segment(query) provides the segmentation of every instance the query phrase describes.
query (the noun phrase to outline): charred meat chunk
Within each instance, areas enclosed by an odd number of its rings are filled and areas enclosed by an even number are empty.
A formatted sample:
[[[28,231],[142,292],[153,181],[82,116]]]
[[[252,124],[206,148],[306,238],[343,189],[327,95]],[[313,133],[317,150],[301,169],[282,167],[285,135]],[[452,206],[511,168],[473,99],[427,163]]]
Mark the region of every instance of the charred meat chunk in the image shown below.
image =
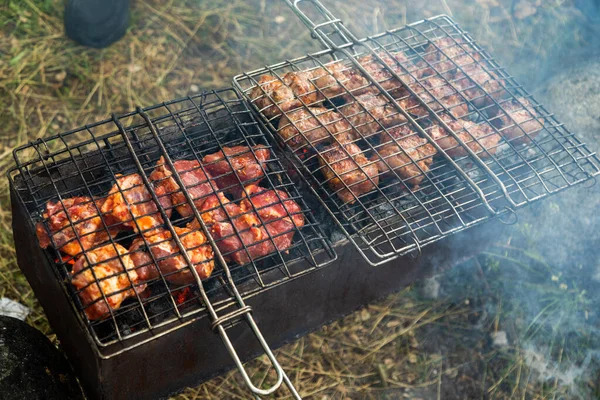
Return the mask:
[[[543,119],[539,117],[536,111],[527,99],[523,98],[517,98],[516,101],[510,101],[500,104],[501,109],[497,109],[496,118],[491,122],[497,127],[504,138],[511,143],[518,144],[528,143],[539,134],[543,127]]]
[[[442,119],[457,136],[480,158],[486,158],[495,153],[501,138],[487,122],[478,123],[463,119],[457,119],[447,114],[442,114]],[[429,134],[436,142],[449,156],[454,158],[467,156],[468,152],[457,140],[440,125],[434,124],[429,129]]]

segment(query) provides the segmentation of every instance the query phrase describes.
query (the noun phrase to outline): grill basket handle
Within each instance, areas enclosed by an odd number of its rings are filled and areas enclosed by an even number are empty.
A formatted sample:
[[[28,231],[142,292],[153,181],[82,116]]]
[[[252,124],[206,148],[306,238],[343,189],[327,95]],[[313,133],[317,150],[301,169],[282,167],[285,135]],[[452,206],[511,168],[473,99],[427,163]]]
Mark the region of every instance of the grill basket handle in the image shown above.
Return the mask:
[[[237,353],[227,334],[225,327],[220,323],[213,325],[217,330],[237,368],[241,374],[244,381],[249,390],[254,394],[255,398],[260,399],[260,396],[268,396],[274,393],[281,387],[282,383],[286,384],[294,399],[302,400],[288,377],[283,370],[257,326],[249,310],[244,313],[245,319],[262,348],[264,353],[269,359],[271,364],[275,370],[277,375],[277,380],[272,386],[267,389],[260,389],[254,385],[244,367],[242,362]]]
[[[342,21],[334,16],[319,0],[284,0],[305,25],[309,28],[314,38],[318,39],[326,50],[336,50],[353,46],[358,40],[344,25]],[[316,12],[321,15],[320,21],[316,22],[311,19],[301,8],[301,3],[309,3]]]

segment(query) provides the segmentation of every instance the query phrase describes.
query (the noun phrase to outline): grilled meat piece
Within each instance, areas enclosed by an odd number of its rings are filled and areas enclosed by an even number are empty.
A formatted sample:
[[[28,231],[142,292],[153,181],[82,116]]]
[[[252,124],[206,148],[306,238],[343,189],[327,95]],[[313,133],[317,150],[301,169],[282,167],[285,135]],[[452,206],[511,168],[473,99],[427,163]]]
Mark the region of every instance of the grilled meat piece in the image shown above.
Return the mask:
[[[319,153],[319,160],[325,180],[333,191],[337,192],[336,193],[345,204],[351,204],[355,202],[358,197],[375,189],[379,182],[378,169],[376,164],[372,162],[363,154],[361,149],[355,144],[346,144],[343,148],[338,145],[330,146]]]
[[[358,139],[359,135],[344,118],[343,116],[338,113],[322,107],[310,107],[296,110],[287,114],[281,118],[279,125],[278,132],[281,137],[292,149],[296,151],[311,145],[324,144],[334,142],[334,137],[341,143],[351,142]]]
[[[427,46],[423,55],[423,61],[416,63],[422,68],[419,72],[419,76],[423,77],[438,74],[447,77],[451,74],[456,72],[457,67],[464,67],[472,64],[481,59],[481,57],[475,48],[471,45],[467,43],[461,38],[454,38],[448,37],[434,40]],[[429,68],[428,62],[431,66]]]
[[[381,130],[381,125],[386,128],[398,125],[406,122],[406,118],[398,111],[396,107],[389,102],[387,98],[382,95],[364,94],[356,97],[357,100],[339,107],[340,113],[344,115],[353,126],[365,137],[370,136],[376,132]]]
[[[260,179],[264,176],[263,165],[270,157],[270,151],[266,146],[259,145],[251,147],[245,146],[223,147],[222,151],[217,152],[206,156],[201,160],[206,170],[215,180],[220,189],[237,193],[241,189],[240,184]]]
[[[395,52],[390,55],[382,51],[378,51],[377,54],[382,59],[383,63],[378,60],[375,56],[370,55],[359,58],[358,61],[365,70],[373,77],[375,81],[381,85],[383,89],[389,92],[393,95],[397,91],[401,91],[403,88],[402,82],[399,81],[393,76],[391,71],[398,75],[405,84],[410,84],[414,82],[414,78],[407,72],[416,70],[416,68],[409,60],[407,56],[402,52]],[[380,93],[374,86],[371,91],[373,93]]]
[[[203,203],[209,196],[214,195],[218,187],[211,177],[206,175],[197,160],[179,160],[172,163],[185,186],[196,207],[201,208]],[[161,157],[150,177],[155,183],[156,188],[162,192],[165,196],[169,196],[173,205],[179,213],[184,217],[188,217],[192,215],[193,211],[188,203],[184,194],[181,190],[174,177],[172,172],[166,163],[164,157]]]
[[[262,75],[258,81],[256,86],[252,89],[249,96],[251,100],[263,115],[268,118],[275,118],[281,116],[281,111],[285,112],[302,106],[302,104],[295,95],[292,90],[285,82],[278,78],[270,75]]]
[[[180,285],[196,282],[193,273],[178,246],[172,238],[171,232],[166,229],[160,229],[156,234],[145,238],[136,238],[130,248],[131,258],[140,277],[145,280],[157,278],[159,273],[153,260],[156,260],[160,271],[168,282]],[[207,241],[206,237],[201,230],[196,229],[173,227],[194,267],[201,280],[210,276],[214,268],[214,255],[212,247]],[[151,257],[148,251],[153,255]]]
[[[311,79],[315,86],[319,88],[321,93],[329,99],[349,93],[359,95],[371,90],[370,81],[351,65],[347,66],[340,61],[336,61],[315,69],[311,71]]]
[[[492,122],[499,130],[499,131],[504,138],[514,144],[518,144],[529,143],[532,139],[536,137],[543,128],[543,121],[528,100],[524,98],[517,98],[517,101],[510,101],[500,104],[502,109],[497,109],[496,117]]]
[[[458,118],[465,117],[468,113],[468,105],[458,92],[449,84],[443,79],[437,76],[432,76],[423,80],[418,84],[411,85],[416,94],[422,98],[432,109],[436,113],[446,109],[454,116]]]
[[[493,103],[493,99],[500,101],[508,96],[507,92],[503,87],[504,81],[500,79],[494,72],[490,70],[486,71],[480,64],[471,64],[462,68],[464,72],[457,72],[453,79],[453,85],[460,91],[478,108],[482,108]]]
[[[407,125],[388,129],[388,132],[381,132],[381,145],[377,150],[378,156],[376,155],[372,158],[377,161],[377,165],[380,172],[390,175],[395,173],[403,180],[416,187],[421,183],[427,173],[437,151],[427,140],[420,137]]]
[[[288,194],[280,190],[268,190],[257,185],[249,185],[245,187],[246,197],[241,201],[240,206],[244,213],[255,210],[266,229],[273,239],[275,245],[279,251],[285,251],[291,246],[294,234],[296,229],[300,229],[304,224],[304,217],[301,211],[301,207],[293,200],[289,200]]]
[[[455,134],[476,154],[481,158],[486,158],[494,154],[501,139],[500,135],[494,132],[493,128],[486,122],[481,123],[477,123],[464,119],[457,119],[447,114],[440,115],[444,121]],[[451,157],[460,157],[468,155],[466,149],[455,140],[445,129],[435,123],[428,130],[430,135],[443,150]]]
[[[108,318],[110,310],[117,310],[126,298],[134,296],[136,292],[140,293],[145,290],[146,286],[141,280],[136,271],[135,266],[125,248],[118,244],[109,244],[99,248],[86,251],[84,255],[80,256],[73,266],[71,283],[77,290],[86,314],[89,320],[95,320]]]
[[[117,175],[117,182],[110,190],[101,208],[102,213],[107,225],[119,225],[144,234],[152,234],[152,229],[161,226],[164,222],[157,206],[139,174],[131,174],[129,175]],[[171,200],[162,187],[157,187],[152,189],[154,189],[161,205],[169,217],[171,213]]]
[[[209,229],[212,236],[215,240],[218,248],[226,260],[235,262],[239,264],[244,264],[276,251],[269,237],[258,216],[252,211],[230,202],[223,196],[220,203],[211,196],[203,205],[200,211],[203,220]],[[186,226],[192,230],[201,229],[199,222],[195,219]],[[248,251],[244,250],[245,245]]]
[[[71,256],[75,256],[98,245],[107,241],[109,237],[117,234],[118,230],[109,226],[109,231],[105,228],[99,213],[102,202],[93,200],[88,197],[83,196],[64,199],[55,202],[49,201],[46,205],[46,210],[43,214],[43,221],[38,222],[36,226],[36,232],[40,247],[46,248],[53,243],[58,250]]]

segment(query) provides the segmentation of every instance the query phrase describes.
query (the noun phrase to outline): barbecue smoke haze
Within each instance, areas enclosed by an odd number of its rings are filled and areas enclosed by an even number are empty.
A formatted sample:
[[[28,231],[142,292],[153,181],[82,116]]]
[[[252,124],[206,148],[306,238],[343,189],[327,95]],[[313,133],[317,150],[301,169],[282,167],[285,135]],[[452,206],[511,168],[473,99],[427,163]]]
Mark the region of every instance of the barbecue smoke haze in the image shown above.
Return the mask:
[[[507,308],[512,304],[516,325],[522,324],[521,331],[515,335],[509,333],[509,344],[516,347],[538,382],[562,386],[570,399],[590,399],[596,395],[587,382],[597,382],[600,369],[600,234],[600,185],[584,184],[518,210],[519,222],[504,234],[501,242],[515,248],[524,249],[528,254],[510,253],[510,257],[518,257],[521,265],[512,265],[505,260],[491,259],[500,262],[493,284],[501,285]],[[547,40],[552,46],[542,55],[529,54],[515,62],[509,45],[491,43],[490,53],[552,113],[595,152],[600,151],[600,42],[598,38],[598,3],[593,1],[578,1],[573,20],[560,25],[560,29],[550,34]],[[474,269],[471,274],[473,281],[481,278]],[[487,311],[492,314],[499,312],[493,304]],[[461,290],[456,287],[453,291],[459,297]],[[502,254],[502,250],[493,249],[489,251]],[[501,330],[510,328],[502,325]]]

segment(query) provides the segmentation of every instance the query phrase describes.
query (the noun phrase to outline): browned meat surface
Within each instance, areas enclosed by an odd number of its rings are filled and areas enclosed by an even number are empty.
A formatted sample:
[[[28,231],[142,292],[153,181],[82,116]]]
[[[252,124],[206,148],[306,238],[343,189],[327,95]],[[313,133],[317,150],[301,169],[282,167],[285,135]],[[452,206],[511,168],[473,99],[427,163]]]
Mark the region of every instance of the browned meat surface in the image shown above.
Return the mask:
[[[458,118],[468,115],[468,106],[466,102],[456,90],[442,78],[436,76],[432,76],[420,81],[421,85],[415,83],[411,86],[416,93],[437,113],[446,109],[454,116]]]
[[[93,320],[103,319],[109,316],[109,311],[118,309],[126,298],[134,296],[136,292],[141,293],[146,287],[137,274],[135,267],[126,249],[117,244],[109,244],[93,250],[89,250],[76,261],[73,267],[71,283],[77,290],[88,319]]]
[[[273,239],[276,247],[279,251],[284,251],[291,247],[295,230],[301,228],[304,224],[304,217],[299,206],[294,200],[290,200],[287,194],[280,190],[268,190],[256,185],[249,185],[245,187],[246,197],[241,201],[240,206],[244,212],[255,210],[266,229]]]
[[[281,137],[293,150],[299,150],[308,147],[310,142],[313,146],[320,144],[324,144],[334,142],[334,136],[341,144],[355,140],[359,137],[358,133],[353,129],[343,116],[338,113],[322,107],[311,107],[309,108],[303,108],[289,113],[282,117],[279,126],[278,132]],[[311,116],[311,111],[316,117]]]
[[[268,75],[262,75],[257,83],[257,86],[252,89],[249,96],[252,101],[263,115],[269,118],[278,117],[281,113],[280,109],[284,112],[300,107],[303,104],[298,100],[290,87],[280,79],[276,77]]]
[[[101,206],[101,201],[95,201],[87,196],[69,198],[54,202],[50,201],[46,205],[46,209],[43,213],[43,221],[38,222],[36,226],[36,233],[39,241],[40,247],[45,248],[52,244],[60,251],[72,256],[76,256],[84,250],[88,250],[108,240],[109,232],[105,228],[98,212]],[[113,229],[109,227],[112,237],[118,233],[118,229]]]
[[[372,162],[363,154],[361,149],[355,144],[346,144],[343,148],[338,145],[331,146],[323,150],[319,155],[319,161],[326,181],[330,187],[344,203],[353,204],[358,197],[373,190],[379,182],[378,169],[376,163]]]
[[[375,155],[372,159],[376,160],[379,171],[385,174],[396,174],[403,180],[414,186],[418,186],[424,178],[430,166],[437,151],[433,145],[429,144],[427,140],[418,136],[409,126],[405,126],[389,129],[387,133],[383,132],[381,135],[381,141],[382,145],[376,150],[379,156]]]
[[[381,130],[381,126],[386,127],[391,127],[406,122],[404,115],[382,95],[364,94],[356,97],[356,99],[349,103],[339,107],[340,113],[344,115],[353,126],[364,136],[369,136]]]
[[[423,68],[420,72],[421,77],[430,75],[441,74],[446,77],[448,72],[456,72],[457,66],[464,67],[471,64],[482,58],[473,47],[461,38],[441,38],[433,41],[427,46],[422,58],[427,61],[432,67],[427,66],[427,63],[421,61],[417,64]]]
[[[172,238],[171,231],[162,228],[157,234],[144,238],[139,238],[134,241],[130,249],[131,257],[144,278],[154,278],[159,276],[151,257],[147,252],[149,250],[156,261],[161,272],[167,281],[181,285],[195,282],[194,275],[180,249]],[[203,232],[198,229],[194,229],[174,227],[176,233],[200,278],[205,279],[210,276],[214,268],[214,253]]]
[[[141,176],[137,174],[124,175],[117,175],[117,182],[109,192],[101,208],[102,213],[107,225],[116,225],[121,224],[122,226],[144,234],[152,234],[152,229],[161,226],[164,222],[156,204],[144,183]],[[163,188],[156,188],[156,193],[161,205],[169,217],[171,213],[171,198],[163,193]]]
[[[481,158],[485,158],[494,154],[501,139],[500,135],[494,132],[493,128],[488,123],[477,123],[463,119],[457,119],[444,113],[441,117],[453,131],[471,150]],[[435,124],[427,131],[440,147],[451,157],[460,157],[468,155],[466,149],[461,145],[447,132],[440,126]]]
[[[238,192],[240,188],[240,181],[242,184],[264,177],[264,164],[270,157],[270,150],[265,146],[257,145],[252,148],[245,146],[223,147],[222,151],[217,152],[206,156],[201,160],[206,170],[215,180],[219,188],[226,191]]]
[[[453,81],[454,86],[459,90],[477,107],[482,108],[492,103],[492,97],[498,101],[508,96],[508,94],[502,86],[504,82],[492,71],[488,72],[481,66],[476,64],[472,64],[463,68],[464,73],[459,72],[454,76]]]
[[[197,160],[179,160],[172,163],[186,188],[196,207],[200,208],[208,196],[213,195],[217,187],[216,183],[210,177],[205,174]],[[161,157],[150,177],[155,183],[156,188],[166,195],[170,195],[170,199],[173,205],[180,214],[184,217],[192,216],[193,212],[188,203],[184,194],[180,189],[171,171],[165,161],[163,157]]]
[[[530,104],[528,100],[524,98],[518,98],[517,101],[511,101],[499,104],[503,110],[499,110],[496,114],[496,118],[492,121],[497,127],[504,138],[514,144],[530,143],[531,139],[536,137],[543,128],[543,119],[539,118],[538,114]]]
[[[337,61],[325,65],[324,68],[320,67],[311,71],[311,78],[314,83],[327,98],[331,99],[349,92],[358,95],[370,90],[370,81],[354,68],[353,64],[345,65],[341,62]]]
[[[235,262],[239,264],[244,264],[276,251],[273,244],[258,217],[252,210],[248,210],[234,203],[229,202],[224,196],[220,198],[221,203],[217,199],[215,195],[205,202],[200,210],[203,220],[209,229],[219,249],[226,260]],[[200,224],[195,219],[186,226],[192,230],[201,229]],[[244,250],[245,245],[248,251]]]
[[[402,89],[403,85],[392,74],[391,70],[396,74],[407,84],[413,83],[414,79],[408,74],[408,71],[414,71],[415,67],[409,61],[405,54],[401,52],[393,53],[391,56],[381,50],[378,54],[384,62],[382,64],[375,56],[370,55],[359,58],[358,60],[362,67],[387,91],[392,93]],[[373,88],[375,93],[379,93],[377,89]]]

